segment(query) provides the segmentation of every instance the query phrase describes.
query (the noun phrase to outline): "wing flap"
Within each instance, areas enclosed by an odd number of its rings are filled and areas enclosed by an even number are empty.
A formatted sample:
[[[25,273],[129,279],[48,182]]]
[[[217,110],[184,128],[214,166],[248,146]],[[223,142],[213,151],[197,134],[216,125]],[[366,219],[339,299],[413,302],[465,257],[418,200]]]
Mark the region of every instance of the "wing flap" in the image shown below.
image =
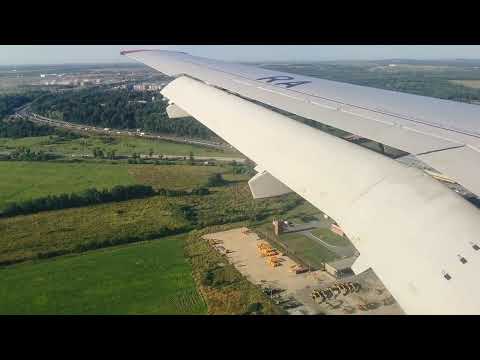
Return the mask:
[[[463,146],[465,147],[454,148],[446,150],[418,155],[417,158],[432,166],[434,168],[444,174],[449,174],[451,177],[470,191],[475,194],[480,194],[480,152],[478,149],[468,146]]]

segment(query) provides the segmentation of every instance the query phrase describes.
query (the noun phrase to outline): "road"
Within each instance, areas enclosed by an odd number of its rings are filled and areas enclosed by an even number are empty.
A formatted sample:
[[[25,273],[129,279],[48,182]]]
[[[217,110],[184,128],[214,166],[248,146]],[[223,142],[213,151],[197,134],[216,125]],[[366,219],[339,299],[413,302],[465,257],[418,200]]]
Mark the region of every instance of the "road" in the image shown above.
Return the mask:
[[[233,148],[230,145],[201,139],[184,138],[161,134],[157,134],[130,130],[118,129],[112,129],[102,128],[80,124],[57,120],[38,115],[30,111],[28,106],[25,106],[17,110],[18,111],[12,116],[27,119],[34,122],[83,132],[97,133],[113,135],[120,135],[138,137],[161,140],[166,140],[174,142],[182,143],[205,146],[224,150]]]

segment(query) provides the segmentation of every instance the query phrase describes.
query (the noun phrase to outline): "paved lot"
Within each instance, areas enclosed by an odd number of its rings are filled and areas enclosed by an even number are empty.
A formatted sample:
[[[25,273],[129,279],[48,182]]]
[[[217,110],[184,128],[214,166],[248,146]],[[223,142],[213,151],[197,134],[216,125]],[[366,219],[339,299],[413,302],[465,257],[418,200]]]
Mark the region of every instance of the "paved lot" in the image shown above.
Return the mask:
[[[388,306],[381,305],[377,309],[364,312],[357,310],[357,305],[368,303],[383,303],[383,299],[389,297],[390,295],[373,273],[363,273],[359,276],[347,280],[361,282],[362,290],[357,294],[352,294],[345,297],[339,297],[337,303],[342,303],[335,308],[327,304],[317,304],[311,299],[312,289],[326,287],[338,281],[323,271],[317,271],[309,273],[297,274],[290,272],[290,266],[296,263],[286,256],[278,256],[283,260],[281,266],[274,268],[267,264],[265,258],[261,257],[257,249],[257,243],[262,240],[254,232],[247,232],[248,228],[238,228],[232,230],[204,235],[205,239],[218,241],[215,247],[224,254],[228,249],[227,258],[236,268],[253,283],[282,289],[279,300],[283,301],[293,298],[301,305],[287,310],[290,314],[346,314],[351,306],[355,309],[354,313],[366,314],[383,313],[394,314],[402,312],[396,303]],[[382,289],[380,295],[378,289]]]

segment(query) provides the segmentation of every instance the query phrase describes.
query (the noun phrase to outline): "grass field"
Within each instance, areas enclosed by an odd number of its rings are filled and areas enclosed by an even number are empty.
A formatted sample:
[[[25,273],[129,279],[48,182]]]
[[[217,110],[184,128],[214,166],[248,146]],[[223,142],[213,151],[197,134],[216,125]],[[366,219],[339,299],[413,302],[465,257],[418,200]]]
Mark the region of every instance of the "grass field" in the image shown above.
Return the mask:
[[[42,212],[36,214],[0,219],[0,264],[23,261],[52,255],[83,251],[84,248],[101,247],[156,238],[176,232],[187,231],[193,227],[201,228],[213,225],[230,223],[251,218],[253,213],[271,215],[282,212],[282,207],[289,203],[288,198],[283,201],[268,199],[253,202],[246,183],[210,189],[211,195],[170,197],[158,196],[115,203],[111,203],[79,208]],[[191,208],[196,219],[196,224],[186,217],[181,209],[186,207]]]
[[[230,166],[155,165],[131,165],[123,163],[114,164],[89,162],[81,163],[36,162],[10,161],[0,161],[0,210],[9,202],[27,200],[35,198],[63,193],[79,192],[88,188],[94,187],[98,189],[110,188],[116,185],[140,184],[151,185],[155,188],[182,189],[187,189],[198,186],[205,186],[209,176],[214,173],[225,173],[225,179],[237,181],[249,179],[242,175],[232,175]]]
[[[351,245],[350,241],[346,238],[338,235],[332,232],[330,229],[320,228],[321,229],[316,229],[311,231],[311,233],[327,243],[334,246],[347,246]]]
[[[184,189],[191,188],[197,186],[206,185],[209,175],[216,173],[223,173],[226,180],[248,180],[248,177],[240,175],[232,175],[230,166],[218,166],[164,165],[157,166],[147,165],[131,165],[128,171],[136,180],[139,183],[153,186],[155,188]]]
[[[75,154],[77,155],[86,154],[92,155],[94,148],[99,147],[107,151],[115,150],[117,155],[147,154],[152,150],[154,154],[188,156],[191,151],[198,156],[226,156],[239,155],[235,150],[219,150],[211,148],[199,146],[152,139],[145,139],[130,137],[115,137],[113,143],[105,143],[102,137],[94,136],[72,140],[59,141],[53,140],[57,137],[42,136],[44,137],[32,137],[16,139],[6,138],[0,138],[0,151],[10,151],[20,146],[28,147],[34,151],[42,151],[68,155]]]
[[[110,188],[115,185],[126,185],[135,183],[135,178],[128,173],[128,167],[108,164],[80,163],[25,162],[4,161],[0,161],[0,209],[4,207],[7,202],[15,201],[27,200],[52,194],[78,192],[92,187],[101,188]]]
[[[0,314],[203,314],[207,312],[207,307],[197,290],[193,279],[191,265],[185,260],[183,248],[185,236],[175,236],[153,241],[93,251],[81,255],[61,257],[32,264],[21,264],[0,270]]]
[[[451,80],[449,81],[455,84],[476,89],[480,89],[480,80]]]
[[[332,261],[336,259],[337,255],[326,248],[314,240],[300,233],[280,234],[279,241],[286,244],[289,250],[294,252],[295,255],[305,260],[305,262],[315,267],[320,267],[322,263]]]
[[[37,214],[0,219],[0,263],[15,262],[33,259],[48,253],[57,252],[61,254],[70,252],[81,251],[81,246],[95,247],[106,246],[129,242],[151,239],[169,234],[173,231],[185,231],[190,224],[178,210],[175,206],[177,199],[157,196],[150,198],[78,208],[55,211],[43,212]]]

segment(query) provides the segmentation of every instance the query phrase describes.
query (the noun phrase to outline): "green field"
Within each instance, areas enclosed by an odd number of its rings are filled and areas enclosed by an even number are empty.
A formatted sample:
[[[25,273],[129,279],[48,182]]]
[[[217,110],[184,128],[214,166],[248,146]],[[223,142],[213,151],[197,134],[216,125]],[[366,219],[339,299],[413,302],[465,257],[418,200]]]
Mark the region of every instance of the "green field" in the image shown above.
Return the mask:
[[[17,262],[44,256],[54,252],[63,253],[82,251],[82,246],[90,248],[150,239],[166,235],[174,231],[186,231],[190,224],[178,210],[176,206],[177,198],[156,197],[104,204],[93,206],[55,211],[41,212],[37,214],[0,219],[0,263]]]
[[[8,161],[0,161],[0,211],[8,202],[28,200],[49,195],[77,192],[94,187],[98,189],[110,188],[116,185],[142,184],[150,185],[155,188],[182,189],[189,189],[193,187],[206,185],[209,175],[216,173],[225,173],[225,179],[237,181],[249,179],[242,175],[231,175],[231,166],[171,165],[132,165],[124,163],[113,164],[88,162],[82,163],[40,162]]]
[[[311,231],[311,233],[327,243],[334,246],[347,246],[351,245],[351,242],[345,237],[340,236],[334,233],[330,230],[328,229],[323,228],[319,229],[316,229]]]
[[[23,264],[0,269],[0,314],[205,314],[208,309],[197,291],[192,275],[192,268],[185,258],[183,250],[184,236],[165,237],[158,240],[88,252],[82,255],[61,257],[32,264]]]
[[[159,155],[171,155],[188,156],[191,151],[198,156],[239,156],[239,154],[233,150],[219,150],[211,148],[199,146],[152,139],[144,139],[132,137],[115,137],[111,143],[105,141],[105,137],[94,136],[72,140],[58,141],[57,137],[42,136],[44,137],[30,137],[17,139],[5,138],[0,138],[0,152],[13,150],[17,147],[22,146],[30,148],[33,152],[42,150],[46,152],[68,155],[74,154],[79,155],[85,154],[92,155],[93,149],[97,147],[104,149],[107,152],[115,149],[117,155],[148,154],[150,150]]]
[[[4,207],[6,203],[13,201],[18,201],[27,200],[52,194],[79,192],[88,188],[95,187],[99,189],[104,188],[110,188],[116,185],[126,185],[135,183],[135,177],[128,173],[128,168],[124,166],[108,164],[82,163],[25,162],[24,162],[0,161],[0,210]]]
[[[336,259],[337,255],[314,240],[300,233],[280,234],[279,240],[286,245],[289,250],[294,252],[294,254],[302,259],[307,263],[316,268],[320,267],[323,263],[332,261]]]
[[[234,186],[227,186],[211,189],[211,195],[168,197],[161,196],[62,210],[41,212],[36,214],[0,219],[0,264],[23,261],[52,255],[83,251],[87,248],[108,246],[156,238],[176,232],[181,232],[213,225],[230,223],[250,219],[253,214],[273,215],[282,212],[283,207],[293,199],[293,195],[281,202],[272,199],[252,200],[247,184],[241,183]],[[191,208],[196,218],[196,224],[181,211],[186,207]]]
[[[208,177],[215,173],[220,173],[224,174],[224,178],[229,181],[248,180],[248,177],[241,175],[231,175],[231,166],[227,165],[222,166],[180,165],[162,165],[156,166],[155,165],[130,165],[128,171],[136,180],[140,184],[150,185],[155,188],[184,189],[188,189],[197,186],[202,186],[207,185]]]

